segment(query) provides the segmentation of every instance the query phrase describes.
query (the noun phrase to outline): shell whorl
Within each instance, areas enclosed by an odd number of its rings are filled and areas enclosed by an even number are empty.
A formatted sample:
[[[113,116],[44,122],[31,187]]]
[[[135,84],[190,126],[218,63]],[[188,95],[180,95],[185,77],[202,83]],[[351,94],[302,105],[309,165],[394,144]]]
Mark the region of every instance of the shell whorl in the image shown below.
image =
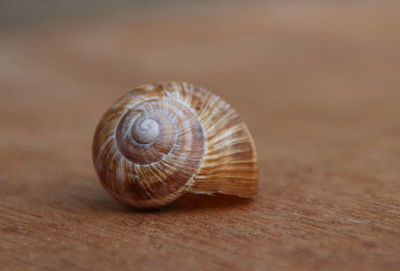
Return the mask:
[[[200,124],[191,110],[182,104],[170,99],[152,99],[134,106],[125,113],[120,120],[117,126],[115,137],[117,146],[120,153],[128,160],[134,163],[145,165],[155,163],[169,156],[186,160],[188,156],[197,157],[196,161],[200,161],[204,151],[203,142],[203,132]],[[190,150],[181,149],[189,144]]]
[[[256,194],[258,171],[254,144],[246,126],[235,111],[225,102],[211,92],[190,84],[178,82],[167,82],[141,86],[121,97],[104,115],[97,126],[93,143],[93,158],[96,170],[103,186],[115,197],[124,202],[140,208],[158,207],[172,202],[187,192],[211,194],[218,193],[246,196]]]

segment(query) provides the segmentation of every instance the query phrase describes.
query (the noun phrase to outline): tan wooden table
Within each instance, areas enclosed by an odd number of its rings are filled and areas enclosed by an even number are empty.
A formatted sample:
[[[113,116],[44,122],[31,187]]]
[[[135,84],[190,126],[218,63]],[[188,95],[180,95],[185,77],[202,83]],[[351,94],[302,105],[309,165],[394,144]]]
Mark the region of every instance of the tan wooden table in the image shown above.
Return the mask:
[[[159,10],[129,11],[93,21],[78,21],[68,25],[54,24],[2,34],[0,38],[0,270],[316,270],[400,270],[400,26],[399,5],[379,2],[324,4],[283,4],[224,6],[198,10],[186,8],[166,12]],[[160,211],[143,212],[127,207],[110,197],[99,184],[91,162],[91,140],[97,121],[112,102],[125,92],[142,83],[166,80],[185,80],[211,89],[232,104],[247,122],[257,144],[260,169],[259,193],[252,201],[223,196],[213,197],[190,196]]]

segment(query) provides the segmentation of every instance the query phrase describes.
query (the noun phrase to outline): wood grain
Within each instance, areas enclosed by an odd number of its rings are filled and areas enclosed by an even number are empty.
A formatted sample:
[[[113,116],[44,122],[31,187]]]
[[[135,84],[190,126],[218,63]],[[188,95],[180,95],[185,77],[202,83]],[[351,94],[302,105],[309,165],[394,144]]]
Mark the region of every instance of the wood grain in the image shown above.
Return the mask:
[[[131,11],[102,20],[65,26],[54,24],[43,28],[3,34],[0,43],[0,270],[373,270],[400,270],[400,65],[399,4],[361,1],[351,3],[242,5],[237,7],[217,7],[204,11],[186,9],[173,12]],[[233,105],[247,123],[257,145],[260,170],[260,191],[253,201],[224,196],[212,197],[189,196],[166,208],[153,212],[140,212],[125,206],[109,196],[98,183],[91,159],[91,142],[95,127],[101,115],[123,93],[143,83],[167,80],[185,80],[212,90]]]

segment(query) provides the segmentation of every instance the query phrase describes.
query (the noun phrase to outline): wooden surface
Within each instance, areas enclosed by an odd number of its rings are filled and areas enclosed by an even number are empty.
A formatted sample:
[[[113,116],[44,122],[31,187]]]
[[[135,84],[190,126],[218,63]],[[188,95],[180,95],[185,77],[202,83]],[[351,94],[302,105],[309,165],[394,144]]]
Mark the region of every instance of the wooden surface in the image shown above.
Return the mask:
[[[151,10],[133,10],[95,21],[80,21],[68,26],[54,24],[2,34],[0,43],[0,270],[329,270],[400,270],[400,28],[399,4],[361,1],[352,3],[243,5],[194,10],[187,8],[166,12]],[[91,141],[95,126],[102,113],[122,94],[140,84],[166,80],[186,80],[210,89],[230,102],[246,121],[256,141],[260,167],[260,191],[252,201],[223,196],[213,197],[190,196],[162,210],[150,212],[140,212],[119,203],[104,191],[97,180],[91,159]]]

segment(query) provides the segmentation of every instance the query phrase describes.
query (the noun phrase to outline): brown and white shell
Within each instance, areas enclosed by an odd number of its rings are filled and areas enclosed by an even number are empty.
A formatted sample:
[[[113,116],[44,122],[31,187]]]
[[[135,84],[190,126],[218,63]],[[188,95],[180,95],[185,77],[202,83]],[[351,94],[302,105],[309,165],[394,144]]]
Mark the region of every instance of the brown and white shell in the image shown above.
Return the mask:
[[[246,197],[253,196],[257,190],[258,170],[255,146],[248,129],[235,110],[227,103],[211,92],[192,84],[171,81],[169,82],[144,85],[124,95],[104,114],[96,129],[92,148],[94,164],[101,183],[110,194],[121,201],[139,208],[150,208],[162,206],[172,202],[188,192],[211,195],[216,193]]]

